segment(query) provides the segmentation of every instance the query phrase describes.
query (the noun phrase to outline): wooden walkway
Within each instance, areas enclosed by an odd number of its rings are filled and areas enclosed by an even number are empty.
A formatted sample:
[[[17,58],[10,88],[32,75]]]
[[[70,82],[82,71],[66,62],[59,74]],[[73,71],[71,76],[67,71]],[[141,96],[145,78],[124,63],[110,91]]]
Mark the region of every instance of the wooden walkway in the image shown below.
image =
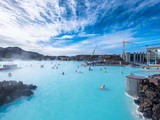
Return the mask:
[[[160,65],[154,65],[150,66],[143,66],[144,69],[155,68],[160,68]]]
[[[142,70],[138,71],[131,71],[134,73],[139,73],[148,72],[152,73],[150,72],[159,72],[160,74],[160,70]]]

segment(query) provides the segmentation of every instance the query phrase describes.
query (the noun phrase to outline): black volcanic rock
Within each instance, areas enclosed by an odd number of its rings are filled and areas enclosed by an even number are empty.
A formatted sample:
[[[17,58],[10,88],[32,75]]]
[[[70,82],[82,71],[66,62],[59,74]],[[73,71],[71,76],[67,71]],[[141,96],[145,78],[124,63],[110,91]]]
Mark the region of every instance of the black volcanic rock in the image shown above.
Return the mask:
[[[160,120],[160,90],[159,86],[155,85],[154,83],[149,81],[149,79],[146,79],[141,81],[139,87],[140,87],[140,91],[138,92],[140,92],[139,97],[136,101],[135,99],[135,103],[139,105],[139,106],[138,110],[144,114],[142,115],[146,118],[154,120]]]
[[[155,105],[152,110],[153,110],[153,118],[152,116],[153,120],[159,120],[160,118],[160,104],[156,105]]]
[[[140,105],[140,100],[139,99],[135,99],[134,102],[138,105]]]
[[[29,96],[33,94],[33,91],[31,90],[35,90],[37,87],[37,86],[30,84],[32,85],[23,84],[23,82],[19,81],[21,82],[11,81],[4,81],[0,82],[0,106],[6,103],[9,103],[23,96]]]

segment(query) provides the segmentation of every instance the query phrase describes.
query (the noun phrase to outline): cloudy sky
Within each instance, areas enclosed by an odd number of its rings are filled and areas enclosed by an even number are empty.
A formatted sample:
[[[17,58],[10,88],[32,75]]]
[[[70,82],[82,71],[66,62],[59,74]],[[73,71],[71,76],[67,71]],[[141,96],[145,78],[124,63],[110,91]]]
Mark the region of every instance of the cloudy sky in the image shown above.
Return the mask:
[[[138,51],[144,51],[146,45],[155,45],[160,44],[160,0],[0,0],[0,47],[15,46],[20,47],[26,50],[30,50],[48,55],[64,55],[87,54],[92,54],[92,52],[97,43],[99,43],[95,54],[106,54],[121,53],[122,45],[122,40],[131,41],[135,43],[134,45],[128,44],[126,49],[133,52]]]

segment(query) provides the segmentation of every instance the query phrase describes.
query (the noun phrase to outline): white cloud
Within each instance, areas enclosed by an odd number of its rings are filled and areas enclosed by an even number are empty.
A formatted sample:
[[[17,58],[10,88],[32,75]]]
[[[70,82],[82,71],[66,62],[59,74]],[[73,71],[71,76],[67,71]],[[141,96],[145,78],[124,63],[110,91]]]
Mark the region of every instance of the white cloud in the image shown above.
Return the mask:
[[[36,48],[41,47],[41,46],[37,44],[36,45],[37,41],[42,41],[46,42],[50,40],[50,38],[58,35],[62,32],[68,33],[72,31],[78,32],[81,28],[82,31],[83,29],[86,25],[92,24],[93,20],[91,21],[87,20],[93,17],[94,18],[91,14],[88,14],[86,18],[80,17],[79,16],[77,20],[76,11],[76,1],[72,0],[70,0],[71,4],[67,3],[71,9],[73,14],[72,18],[68,19],[65,17],[66,13],[66,8],[61,6],[60,5],[58,0],[27,0],[23,1],[19,0],[13,1],[2,0],[4,1],[0,1],[0,37],[1,39],[0,46],[18,46],[24,48],[28,48],[28,50],[32,50],[32,46]],[[58,39],[69,39],[73,37],[74,36],[65,35],[62,37]],[[31,46],[29,47],[26,46]]]
[[[83,32],[81,33],[80,34],[79,32],[78,37],[94,37],[99,35],[97,34],[87,34]]]
[[[87,0],[82,1],[86,5],[80,6],[76,5],[78,4],[76,0],[70,0],[66,1],[64,6],[60,4],[59,0],[1,0],[0,3],[0,46],[2,47],[13,46],[17,46],[22,48],[26,50],[30,50],[38,52],[45,54],[54,55],[71,55],[76,54],[87,53],[85,54],[91,53],[97,43],[99,43],[99,49],[108,49],[119,48],[122,40],[130,40],[135,41],[132,30],[128,30],[119,32],[114,31],[113,33],[106,34],[101,36],[97,34],[88,34],[83,31],[86,26],[91,25],[100,20],[99,15],[102,18],[107,14],[110,9],[114,11],[120,4],[115,1],[117,0],[113,0],[110,2],[101,0],[90,2]],[[131,8],[130,10],[135,11],[139,11],[147,6],[152,6],[158,3],[158,0],[146,0],[140,5],[134,9]],[[72,43],[66,46],[65,44],[67,43],[66,39],[71,39],[75,37],[75,35],[69,35],[76,32],[78,37],[87,37],[87,39],[79,42]],[[45,43],[50,42],[50,38],[56,38],[54,42],[48,45],[39,44],[38,42],[41,41]],[[70,11],[71,17],[66,13],[68,8]],[[61,34],[65,34],[61,37],[55,37]],[[82,14],[78,15],[77,11],[78,12],[83,12]],[[80,8],[85,6],[85,9]],[[132,5],[129,1],[128,4]],[[134,4],[138,1],[136,0]]]
[[[58,37],[54,37],[54,39],[62,40],[66,39],[70,39],[74,37],[76,35],[63,35],[65,36]]]

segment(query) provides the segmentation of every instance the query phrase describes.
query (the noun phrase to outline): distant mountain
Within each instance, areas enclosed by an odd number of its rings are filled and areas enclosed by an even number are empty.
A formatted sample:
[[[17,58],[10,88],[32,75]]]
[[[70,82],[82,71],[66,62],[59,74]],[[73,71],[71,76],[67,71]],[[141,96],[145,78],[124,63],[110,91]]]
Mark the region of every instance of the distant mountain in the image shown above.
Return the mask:
[[[119,65],[119,61],[123,61],[123,59],[119,56],[121,55],[84,55],[68,56],[45,56],[41,54],[35,52],[27,51],[24,50],[18,47],[10,47],[4,48],[0,47],[0,60],[18,60],[16,59],[25,60],[56,60],[54,59],[61,60],[66,60],[83,61],[102,61],[106,63],[109,62],[109,63],[112,62],[117,62]]]
[[[8,59],[12,59],[10,60],[14,59],[29,60],[45,60],[50,59],[48,60],[53,60],[56,58],[53,56],[45,56],[41,54],[35,52],[27,51],[24,50],[18,47],[10,47],[4,48],[0,47],[0,59],[4,60]]]

